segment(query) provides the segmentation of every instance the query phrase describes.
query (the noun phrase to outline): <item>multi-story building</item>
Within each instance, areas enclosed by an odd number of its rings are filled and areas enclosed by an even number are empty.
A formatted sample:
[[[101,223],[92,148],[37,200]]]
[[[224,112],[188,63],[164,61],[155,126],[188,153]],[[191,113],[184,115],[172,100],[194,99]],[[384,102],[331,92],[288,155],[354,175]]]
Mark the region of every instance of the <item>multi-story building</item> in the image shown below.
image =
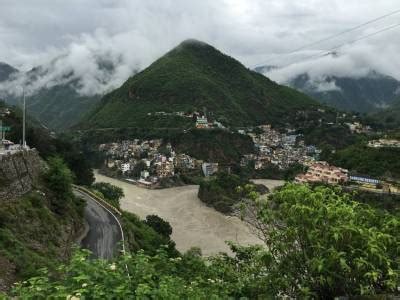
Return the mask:
[[[330,184],[338,184],[346,182],[349,180],[348,170],[330,165],[326,162],[322,161],[317,161],[319,162],[314,162],[310,163],[309,168],[306,174],[303,174],[296,176],[295,181],[299,183],[316,182],[322,182]]]
[[[173,176],[174,174],[174,166],[172,162],[168,161],[163,161],[165,162],[159,162],[155,163],[156,168],[156,172],[157,176],[161,178]]]
[[[203,116],[197,116],[196,121],[196,128],[209,128],[209,126],[207,117]]]
[[[121,166],[121,171],[124,173],[128,172],[129,170],[130,172],[130,163],[122,163]]]
[[[207,177],[212,175],[218,172],[218,163],[209,163],[205,162],[202,164],[202,168],[204,176]]]

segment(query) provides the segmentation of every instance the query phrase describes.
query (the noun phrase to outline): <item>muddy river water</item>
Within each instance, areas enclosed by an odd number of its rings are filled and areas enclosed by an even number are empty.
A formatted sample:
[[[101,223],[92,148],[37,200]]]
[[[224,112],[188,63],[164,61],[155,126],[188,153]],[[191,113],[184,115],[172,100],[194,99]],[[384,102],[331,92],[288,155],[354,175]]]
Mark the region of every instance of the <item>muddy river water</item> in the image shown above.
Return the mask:
[[[172,238],[175,242],[178,250],[183,252],[193,247],[199,247],[202,251],[203,255],[209,255],[216,254],[220,252],[230,252],[229,248],[224,241],[233,241],[243,245],[262,243],[248,226],[238,218],[227,216],[207,206],[200,201],[197,196],[198,186],[193,185],[156,190],[150,190],[125,182],[101,175],[96,172],[95,174],[97,182],[107,182],[120,187],[124,190],[125,197],[121,201],[121,209],[134,213],[144,219],[148,214],[156,214],[169,222],[173,228]],[[256,181],[263,184],[271,188],[281,184],[281,181],[269,180]]]

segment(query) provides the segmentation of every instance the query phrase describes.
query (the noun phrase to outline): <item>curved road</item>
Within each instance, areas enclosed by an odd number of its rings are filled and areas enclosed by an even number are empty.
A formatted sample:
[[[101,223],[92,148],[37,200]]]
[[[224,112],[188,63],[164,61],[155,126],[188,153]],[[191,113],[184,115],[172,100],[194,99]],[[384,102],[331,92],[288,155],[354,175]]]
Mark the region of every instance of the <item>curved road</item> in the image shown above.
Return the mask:
[[[88,223],[89,229],[86,235],[81,242],[82,247],[91,251],[94,257],[104,259],[108,259],[112,258],[118,249],[122,236],[119,225],[113,215],[103,207],[100,205],[88,195],[77,190],[73,190],[75,195],[86,200],[87,204],[85,208],[84,215],[86,222]]]

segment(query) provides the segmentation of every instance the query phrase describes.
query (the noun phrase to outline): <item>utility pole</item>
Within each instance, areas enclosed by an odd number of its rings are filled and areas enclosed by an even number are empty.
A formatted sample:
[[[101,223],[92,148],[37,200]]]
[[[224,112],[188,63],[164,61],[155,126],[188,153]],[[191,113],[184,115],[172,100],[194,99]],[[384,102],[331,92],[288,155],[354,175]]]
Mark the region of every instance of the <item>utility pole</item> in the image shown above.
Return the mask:
[[[26,106],[25,95],[25,91],[24,87],[22,87],[23,91],[23,117],[22,140],[22,148],[25,149],[26,147],[26,124],[25,126],[26,120]]]
[[[1,138],[0,142],[2,143],[5,138],[4,139],[3,131],[2,120],[0,120],[0,140]]]

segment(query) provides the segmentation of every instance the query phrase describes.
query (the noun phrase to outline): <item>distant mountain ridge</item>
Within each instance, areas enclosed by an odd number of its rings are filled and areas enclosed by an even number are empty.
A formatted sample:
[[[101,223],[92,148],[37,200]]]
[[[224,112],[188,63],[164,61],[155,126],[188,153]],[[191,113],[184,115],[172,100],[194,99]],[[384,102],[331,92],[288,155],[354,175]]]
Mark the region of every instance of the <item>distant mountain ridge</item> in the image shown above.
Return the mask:
[[[82,116],[93,108],[97,104],[102,95],[87,96],[81,95],[77,92],[78,88],[76,79],[72,79],[67,75],[58,83],[48,87],[42,87],[34,91],[32,95],[27,95],[26,100],[28,114],[32,115],[39,121],[51,129],[61,131],[66,129],[74,125],[81,120]],[[14,105],[20,103],[22,95],[17,96],[9,93],[6,88],[2,88],[1,83],[12,79],[12,75],[18,73],[18,70],[7,64],[0,63],[0,91],[5,101],[10,104]],[[45,67],[39,66],[23,74],[19,73],[19,75],[25,76],[26,83],[28,86],[36,81],[40,80],[46,75],[48,71]],[[16,84],[22,84],[17,81]]]
[[[363,77],[357,78],[347,77],[327,76],[319,82],[312,82],[307,74],[303,74],[290,81],[289,85],[308,94],[312,97],[319,100],[323,103],[342,110],[355,111],[365,113],[376,111],[382,108],[389,107],[400,95],[400,82],[394,78],[373,71]]]
[[[390,76],[385,75],[375,71],[371,71],[367,74],[360,77],[324,75],[319,78],[311,78],[308,73],[302,73],[289,80],[286,84],[295,89],[305,93],[311,97],[322,103],[340,110],[367,113],[375,112],[391,106],[400,96],[400,81]],[[272,66],[260,66],[254,70],[268,76],[268,73],[279,68]]]
[[[226,125],[237,126],[266,123],[282,124],[286,122],[291,122],[299,111],[312,110],[317,111],[319,104],[307,96],[290,88],[278,84],[256,72],[249,70],[236,60],[222,53],[213,47],[203,42],[192,40],[186,40],[163,56],[141,72],[130,78],[119,88],[104,96],[97,108],[80,124],[81,128],[146,127],[177,127],[182,125],[176,120],[159,120],[149,116],[156,112],[205,111],[214,118]]]

